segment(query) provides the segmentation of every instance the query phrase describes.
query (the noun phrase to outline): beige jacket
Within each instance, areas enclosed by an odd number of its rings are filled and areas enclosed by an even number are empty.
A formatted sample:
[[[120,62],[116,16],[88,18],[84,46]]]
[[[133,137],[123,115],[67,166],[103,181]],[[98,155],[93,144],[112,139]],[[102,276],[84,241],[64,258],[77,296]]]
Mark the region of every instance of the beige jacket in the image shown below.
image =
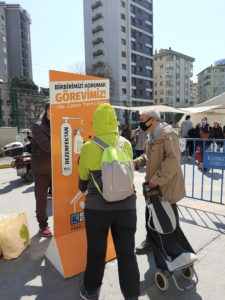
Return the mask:
[[[183,176],[181,168],[180,155],[179,143],[177,133],[171,126],[167,124],[163,124],[159,134],[155,140],[147,142],[146,151],[146,155],[143,155],[138,158],[134,160],[139,167],[146,166],[146,172],[145,181],[148,182],[151,178],[160,188],[164,199],[168,201],[172,204],[182,199],[185,195],[185,188]]]

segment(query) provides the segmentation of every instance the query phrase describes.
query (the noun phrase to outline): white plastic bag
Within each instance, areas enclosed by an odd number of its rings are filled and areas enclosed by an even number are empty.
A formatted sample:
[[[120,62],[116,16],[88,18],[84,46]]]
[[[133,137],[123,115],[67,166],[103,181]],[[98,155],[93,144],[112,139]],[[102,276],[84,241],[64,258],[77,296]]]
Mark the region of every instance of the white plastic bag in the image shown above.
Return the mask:
[[[2,252],[4,260],[5,259],[12,259],[18,257],[27,247],[30,243],[29,231],[28,226],[26,215],[25,213],[13,213],[15,214],[4,215],[0,215],[0,248]]]

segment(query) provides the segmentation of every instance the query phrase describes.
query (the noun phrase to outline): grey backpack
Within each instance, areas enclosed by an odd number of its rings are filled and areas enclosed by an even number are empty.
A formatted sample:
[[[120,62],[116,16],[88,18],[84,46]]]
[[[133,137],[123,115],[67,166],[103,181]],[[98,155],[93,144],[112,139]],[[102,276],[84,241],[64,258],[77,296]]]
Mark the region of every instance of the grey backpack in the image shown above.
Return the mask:
[[[91,174],[94,184],[105,200],[109,202],[113,202],[123,200],[130,196],[134,193],[133,186],[133,162],[128,156],[123,149],[124,144],[126,141],[126,139],[120,136],[118,144],[117,146],[108,145],[98,138],[94,137],[92,141],[96,143],[100,147],[103,149],[103,153],[101,161],[102,181],[102,192],[92,173]]]

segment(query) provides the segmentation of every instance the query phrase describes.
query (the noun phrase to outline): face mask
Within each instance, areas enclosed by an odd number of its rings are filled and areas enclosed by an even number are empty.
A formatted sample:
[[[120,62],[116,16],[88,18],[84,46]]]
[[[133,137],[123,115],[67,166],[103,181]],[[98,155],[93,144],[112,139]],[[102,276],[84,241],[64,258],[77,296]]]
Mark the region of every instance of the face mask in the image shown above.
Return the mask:
[[[140,128],[144,131],[146,131],[153,125],[151,124],[147,126],[146,123],[150,120],[152,119],[150,118],[148,119],[144,122],[140,122],[139,124]]]

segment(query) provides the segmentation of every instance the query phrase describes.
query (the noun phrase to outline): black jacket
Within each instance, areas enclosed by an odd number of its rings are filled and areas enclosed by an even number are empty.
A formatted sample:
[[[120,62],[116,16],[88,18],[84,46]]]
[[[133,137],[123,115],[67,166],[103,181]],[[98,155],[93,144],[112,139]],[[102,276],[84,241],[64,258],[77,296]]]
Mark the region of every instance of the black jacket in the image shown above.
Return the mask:
[[[32,132],[33,137],[32,142],[32,170],[34,174],[45,175],[51,175],[51,148],[50,127],[50,123],[48,119],[46,117],[44,114],[41,124],[36,123],[33,125]]]

